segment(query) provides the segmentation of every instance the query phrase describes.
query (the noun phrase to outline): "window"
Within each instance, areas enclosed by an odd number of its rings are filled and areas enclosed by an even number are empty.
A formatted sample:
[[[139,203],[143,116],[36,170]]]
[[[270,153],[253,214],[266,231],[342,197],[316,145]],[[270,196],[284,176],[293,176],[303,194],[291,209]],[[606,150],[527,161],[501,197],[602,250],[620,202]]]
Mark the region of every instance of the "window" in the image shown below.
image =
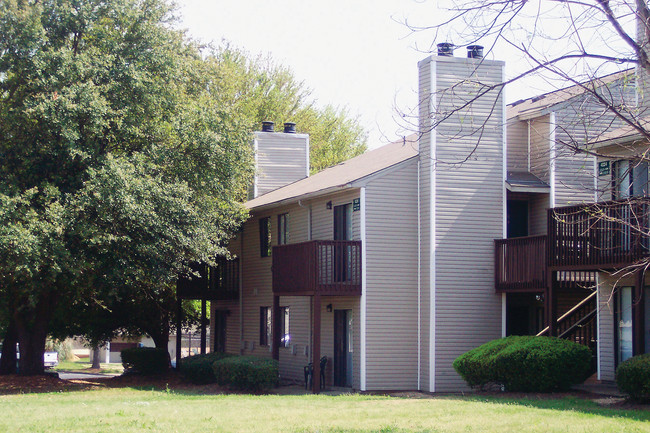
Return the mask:
[[[288,219],[288,213],[278,215],[278,245],[283,245],[288,243],[288,225],[287,227]]]
[[[619,288],[616,294],[616,321],[618,348],[617,359],[618,364],[632,357],[633,352],[632,343],[633,338],[632,323],[632,287],[627,286]]]
[[[638,162],[627,160],[620,160],[613,163],[612,177],[613,187],[613,199],[622,199],[630,197],[637,197],[648,196],[648,163],[644,161]]]
[[[260,331],[259,346],[269,346],[272,338],[272,320],[271,307],[260,307]]]
[[[289,320],[289,307],[280,307],[280,347],[289,347],[291,339],[290,333]]]
[[[271,221],[270,217],[260,218],[259,223],[260,245],[260,257],[269,257],[271,254]]]

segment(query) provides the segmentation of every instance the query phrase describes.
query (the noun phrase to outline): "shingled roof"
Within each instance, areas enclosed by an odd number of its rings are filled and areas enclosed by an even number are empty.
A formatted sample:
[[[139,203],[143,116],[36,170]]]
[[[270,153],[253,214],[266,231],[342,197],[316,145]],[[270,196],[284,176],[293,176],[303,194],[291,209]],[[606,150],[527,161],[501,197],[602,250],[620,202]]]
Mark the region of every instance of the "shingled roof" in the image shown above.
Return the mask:
[[[417,135],[413,134],[399,141],[391,143],[370,151],[324,170],[311,176],[262,195],[245,203],[245,207],[252,210],[324,194],[351,187],[351,183],[355,182],[414,157],[418,156],[418,144]]]

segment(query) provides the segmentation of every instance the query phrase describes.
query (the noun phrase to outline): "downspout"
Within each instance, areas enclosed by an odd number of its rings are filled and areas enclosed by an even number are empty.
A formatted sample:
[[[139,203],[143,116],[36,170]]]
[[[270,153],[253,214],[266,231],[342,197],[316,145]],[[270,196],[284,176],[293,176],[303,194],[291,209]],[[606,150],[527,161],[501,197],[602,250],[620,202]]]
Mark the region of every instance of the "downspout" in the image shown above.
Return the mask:
[[[549,136],[550,158],[549,164],[550,170],[549,180],[550,184],[550,207],[553,208],[556,206],[556,187],[555,178],[556,148],[555,132],[556,126],[556,121],[555,112],[551,112],[549,116],[549,120],[550,132]]]
[[[421,226],[420,179],[421,160],[418,159],[417,168],[417,241],[418,247],[417,282],[417,364],[417,389],[422,390],[421,383]]]
[[[240,239],[240,257],[239,265],[240,269],[239,276],[239,331],[240,335],[239,342],[240,350],[240,355],[244,355],[244,346],[243,348],[244,334],[243,303],[243,274],[242,269],[244,269],[244,231],[242,228]]]
[[[504,119],[502,126],[502,208],[502,237],[507,239],[507,192],[506,183],[507,179],[508,159],[507,155],[508,150],[507,137],[507,123]],[[501,334],[502,338],[506,336],[506,331],[507,297],[506,292],[501,294],[501,325],[502,329]],[[505,118],[506,106],[505,97],[502,97],[502,114]],[[528,165],[530,171],[530,152],[528,152]],[[505,71],[502,71],[502,76],[505,76]],[[528,139],[528,144],[530,147],[530,139]],[[528,132],[530,135],[530,123]],[[501,68],[505,69],[505,65]]]
[[[361,288],[360,311],[360,362],[360,391],[367,391],[367,336],[367,254],[367,237],[366,214],[366,187],[360,188],[360,209],[361,213],[360,218],[361,255]]]
[[[527,171],[530,172],[531,170],[531,123],[530,119],[528,120],[527,121]]]

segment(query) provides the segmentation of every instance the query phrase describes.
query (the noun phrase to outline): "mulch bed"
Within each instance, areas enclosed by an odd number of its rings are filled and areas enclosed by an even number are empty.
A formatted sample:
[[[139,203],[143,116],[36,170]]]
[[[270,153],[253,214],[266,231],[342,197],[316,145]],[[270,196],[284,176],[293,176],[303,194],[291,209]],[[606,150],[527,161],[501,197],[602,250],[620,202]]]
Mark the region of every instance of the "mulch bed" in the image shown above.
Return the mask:
[[[151,377],[132,375],[126,375],[110,377],[66,380],[60,379],[51,373],[40,376],[28,376],[12,375],[0,376],[0,395],[27,393],[62,392],[110,388],[137,388],[182,391],[189,391],[200,394],[220,394],[226,392],[225,388],[214,385],[197,385],[186,382],[180,375],[170,371],[167,375]],[[84,370],[87,373],[93,372]]]

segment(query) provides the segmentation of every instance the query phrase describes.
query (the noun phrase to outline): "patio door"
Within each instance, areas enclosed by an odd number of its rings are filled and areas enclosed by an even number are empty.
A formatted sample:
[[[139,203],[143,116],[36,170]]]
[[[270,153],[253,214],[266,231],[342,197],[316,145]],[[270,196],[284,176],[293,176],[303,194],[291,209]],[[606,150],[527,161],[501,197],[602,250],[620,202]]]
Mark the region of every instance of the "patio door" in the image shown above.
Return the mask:
[[[334,206],[334,240],[345,241],[352,240],[352,208],[351,204]],[[348,246],[335,245],[333,257],[334,259],[334,280],[337,282],[347,281],[351,276],[351,252]]]
[[[352,363],[353,349],[353,337],[352,333],[353,327],[353,323],[352,310],[334,310],[334,386],[347,387],[352,387],[352,379],[353,367]]]

